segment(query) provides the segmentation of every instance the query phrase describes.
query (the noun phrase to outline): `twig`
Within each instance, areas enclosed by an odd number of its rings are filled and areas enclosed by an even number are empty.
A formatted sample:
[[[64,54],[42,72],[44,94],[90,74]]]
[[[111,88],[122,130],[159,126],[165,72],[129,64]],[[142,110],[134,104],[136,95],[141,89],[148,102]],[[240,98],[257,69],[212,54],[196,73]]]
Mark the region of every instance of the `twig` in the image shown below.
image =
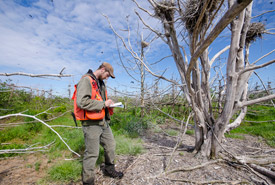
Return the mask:
[[[135,4],[136,4],[138,8],[145,12],[150,16],[153,17],[154,15],[147,10],[141,7],[136,1],[137,0],[133,0]]]
[[[218,184],[216,183],[221,184],[228,184],[232,185],[237,184],[241,184],[245,183],[249,184],[249,182],[247,181],[242,181],[238,180],[234,181],[218,180],[202,181],[197,181],[185,179],[178,179],[164,178],[164,179],[172,181],[183,182],[185,182],[193,184]]]
[[[251,19],[256,18],[264,14],[274,12],[275,10],[269,10],[271,11],[267,11],[260,14],[256,16],[250,17],[253,18]]]
[[[254,73],[258,78],[262,84],[262,85],[264,88],[267,94],[270,94],[265,85],[263,81],[258,74],[254,71]],[[272,99],[271,98],[271,102],[274,108],[275,108],[275,105]]]
[[[184,135],[185,135],[189,121],[189,120],[191,117],[192,115],[193,117],[192,113],[190,113],[185,124],[184,130],[183,131],[181,135],[179,136],[178,137],[177,142],[171,154],[170,153],[170,158],[167,166],[166,169],[169,169],[171,162],[173,158],[174,152],[176,151],[180,144]],[[180,132],[182,131],[183,127],[183,121],[182,119]]]
[[[136,11],[135,12],[144,25],[157,35],[159,37],[166,43],[168,42],[166,41],[161,33],[155,30],[147,24],[145,22],[141,17],[139,13]]]
[[[201,168],[205,166],[212,165],[210,164],[215,164],[220,162],[224,162],[224,160],[222,159],[216,159],[218,160],[213,160],[199,165],[191,167],[180,168],[172,170],[165,172],[164,171],[164,175],[166,175],[177,172],[182,172],[191,171],[196,169]]]
[[[271,54],[275,51],[275,49],[270,52],[261,57],[251,64],[252,65],[256,64],[257,62],[261,60],[267,56]]]

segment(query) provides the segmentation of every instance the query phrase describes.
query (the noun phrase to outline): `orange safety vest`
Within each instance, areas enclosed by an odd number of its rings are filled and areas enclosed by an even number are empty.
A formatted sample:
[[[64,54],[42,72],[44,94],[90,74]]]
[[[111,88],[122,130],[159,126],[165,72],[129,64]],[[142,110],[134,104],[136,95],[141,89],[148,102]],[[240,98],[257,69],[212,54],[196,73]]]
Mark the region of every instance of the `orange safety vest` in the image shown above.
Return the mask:
[[[105,116],[105,111],[104,107],[101,111],[89,111],[82,109],[77,106],[76,99],[77,89],[77,85],[75,85],[75,90],[72,98],[74,101],[74,113],[77,120],[102,120]],[[90,76],[86,75],[87,76],[90,78],[90,83],[92,88],[91,99],[94,100],[103,101],[103,100],[100,94],[100,90],[99,89],[96,81]],[[113,109],[108,107],[110,115],[114,114],[113,113]],[[107,91],[105,91],[106,99],[107,101]],[[82,78],[85,77],[84,75]]]

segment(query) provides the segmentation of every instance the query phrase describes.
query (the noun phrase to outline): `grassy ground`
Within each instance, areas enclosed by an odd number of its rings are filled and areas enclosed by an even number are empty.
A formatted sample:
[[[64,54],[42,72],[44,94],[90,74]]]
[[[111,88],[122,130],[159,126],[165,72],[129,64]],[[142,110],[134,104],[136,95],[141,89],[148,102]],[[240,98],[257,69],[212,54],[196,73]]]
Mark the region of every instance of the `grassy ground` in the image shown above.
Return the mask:
[[[0,131],[0,150],[9,149],[18,149],[27,148],[31,146],[44,146],[53,142],[48,151],[42,153],[48,157],[48,161],[59,161],[47,170],[48,175],[40,182],[61,182],[78,181],[81,177],[82,159],[72,154],[56,134],[40,122],[28,123],[15,127],[6,128]],[[117,155],[137,155],[143,152],[142,142],[139,136],[143,134],[145,130],[153,125],[165,124],[166,117],[156,112],[148,113],[148,117],[141,119],[139,116],[140,109],[135,107],[127,110],[121,109],[116,109],[112,119],[111,126],[116,142],[116,151]],[[48,109],[49,107],[58,106],[49,111],[49,114],[45,113],[39,115],[38,118],[46,120],[61,114],[72,109],[71,103],[66,99],[58,98],[46,99],[42,97],[34,97],[21,91],[17,91],[16,99],[9,100],[10,95],[0,94],[0,106],[6,109],[14,108],[12,113],[28,110],[25,114],[35,115]],[[242,139],[242,134],[248,134],[262,137],[271,146],[275,147],[275,123],[271,121],[262,123],[259,121],[270,120],[275,120],[275,111],[274,107],[260,106],[255,105],[249,108],[249,113],[246,117],[245,120],[254,122],[245,122],[239,127],[231,131],[227,136]],[[74,151],[82,155],[85,149],[82,128],[53,127],[61,136],[70,147]],[[50,125],[57,125],[76,126],[70,114],[68,112],[66,115],[46,123]],[[30,118],[22,117],[13,117],[2,122],[16,123],[21,122],[34,121]],[[104,159],[103,154],[103,150],[101,147],[99,157],[97,164],[102,163]],[[177,131],[171,129],[166,131],[168,135],[173,136],[179,135]],[[0,154],[0,157],[10,157],[23,154]],[[39,169],[41,164],[39,161],[34,165],[34,169]],[[194,130],[188,130],[185,134],[194,135]],[[183,114],[186,110],[182,108],[178,108],[175,112],[180,110]],[[76,159],[68,161],[64,160],[65,158]],[[170,108],[164,107],[168,112]],[[5,115],[6,111],[0,114]],[[180,113],[179,117],[184,116]],[[155,127],[156,131],[158,127]]]
[[[76,181],[81,178],[82,158],[77,159],[75,155],[72,154],[56,134],[47,127],[41,123],[37,122],[35,123],[28,123],[12,128],[8,128],[4,131],[0,131],[0,139],[1,143],[13,143],[8,145],[0,145],[0,150],[16,148],[26,148],[35,144],[35,146],[43,146],[53,142],[48,152],[44,152],[49,157],[49,161],[53,160],[58,162],[48,169],[48,174],[45,178],[41,180],[41,183],[48,182],[63,182]],[[116,142],[116,154],[119,155],[123,154],[130,155],[138,155],[143,151],[141,139],[128,137],[128,134],[122,134],[117,127],[113,132]],[[70,147],[74,151],[82,155],[85,148],[83,134],[81,128],[53,127],[61,136]],[[69,113],[64,116],[47,123],[50,125],[62,125],[75,126],[72,118]],[[96,164],[101,164],[104,160],[104,153],[102,147],[100,150],[100,155]],[[21,154],[1,154],[0,157],[10,157]],[[69,161],[64,160],[64,158],[75,158],[75,160]],[[39,164],[38,162],[34,168],[39,168]]]
[[[230,134],[227,134],[228,137],[238,138],[242,139],[243,138],[241,134],[247,134],[251,135],[258,136],[264,139],[269,146],[275,147],[275,121],[269,121],[267,120],[275,120],[275,109],[274,107],[270,107],[258,105],[256,105],[249,107],[248,113],[245,118],[246,121],[245,121],[237,128],[231,131]],[[268,121],[268,122],[262,122],[264,121]]]

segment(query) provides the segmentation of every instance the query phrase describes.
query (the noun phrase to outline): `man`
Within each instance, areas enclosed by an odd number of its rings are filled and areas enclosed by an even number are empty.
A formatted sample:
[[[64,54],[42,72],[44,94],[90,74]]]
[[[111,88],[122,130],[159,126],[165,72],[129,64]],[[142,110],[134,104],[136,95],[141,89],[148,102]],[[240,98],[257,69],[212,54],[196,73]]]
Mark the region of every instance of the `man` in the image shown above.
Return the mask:
[[[86,148],[84,154],[83,161],[82,178],[83,184],[92,185],[94,184],[95,174],[94,175],[95,166],[99,153],[100,144],[104,147],[105,165],[103,169],[103,173],[108,176],[115,178],[122,178],[123,174],[124,173],[116,171],[114,166],[115,152],[115,142],[114,137],[111,130],[109,126],[110,116],[113,111],[110,105],[114,104],[112,100],[107,98],[107,93],[105,85],[103,81],[109,77],[115,78],[113,72],[113,68],[108,62],[103,62],[95,72],[90,70],[83,76],[79,82],[75,87],[75,92],[73,98],[75,102],[74,109],[75,115],[78,120],[81,120],[84,135],[85,143]]]

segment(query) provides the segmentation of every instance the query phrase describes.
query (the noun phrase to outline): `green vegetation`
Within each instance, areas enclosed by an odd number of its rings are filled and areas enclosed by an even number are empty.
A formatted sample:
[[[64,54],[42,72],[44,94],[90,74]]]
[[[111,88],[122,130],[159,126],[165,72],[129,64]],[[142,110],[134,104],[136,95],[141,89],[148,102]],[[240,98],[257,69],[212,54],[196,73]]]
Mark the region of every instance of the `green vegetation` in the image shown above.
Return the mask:
[[[194,130],[187,130],[186,133],[188,135],[194,135]]]
[[[9,149],[23,149],[32,146],[44,146],[52,143],[50,146],[48,151],[43,152],[48,158],[48,163],[53,165],[47,169],[49,175],[38,183],[44,184],[47,182],[59,182],[62,184],[71,181],[75,182],[81,179],[82,160],[65,161],[64,158],[77,159],[75,155],[71,153],[65,145],[55,133],[42,123],[27,117],[11,117],[1,122],[3,123],[23,123],[13,127],[7,127],[0,131],[0,150]],[[70,112],[73,108],[71,100],[66,98],[47,96],[38,96],[23,90],[11,90],[8,83],[0,83],[0,90],[4,90],[4,93],[0,93],[0,102],[3,109],[0,113],[2,115],[17,113],[24,111],[24,114],[33,115],[40,114],[36,117],[50,125],[69,126],[76,126],[70,114]],[[116,154],[137,155],[143,152],[142,141],[137,138],[147,127],[146,121],[139,119],[135,116],[131,116],[130,119],[120,119],[129,116],[125,110],[124,114],[119,115],[116,111],[112,125],[116,141]],[[72,150],[82,155],[84,152],[85,146],[83,136],[82,128],[58,127],[53,127],[53,129],[59,133]],[[41,167],[41,161],[37,161],[36,163],[26,165],[30,168],[34,168],[38,172]],[[104,162],[104,155],[103,148],[100,148],[100,155],[97,163],[98,165]],[[0,157],[8,157],[25,154],[16,154],[0,154]],[[16,97],[16,99],[10,98],[12,96]],[[52,161],[60,161],[57,163]],[[43,111],[48,110],[47,113]],[[43,115],[39,113],[44,112]]]
[[[174,129],[170,129],[166,131],[167,134],[171,136],[177,136],[178,135],[178,131],[172,130]]]
[[[225,136],[226,137],[237,139],[245,139],[245,138],[242,134],[234,133],[226,133]]]
[[[13,127],[6,127],[0,131],[0,150],[9,149],[20,149],[27,148],[31,146],[44,146],[52,143],[47,151],[42,153],[48,157],[48,164],[52,165],[47,170],[49,175],[43,179],[39,183],[43,184],[50,182],[56,182],[62,184],[69,182],[78,182],[81,177],[82,161],[72,154],[56,134],[43,124],[26,117],[11,117],[0,122],[2,123],[18,123],[29,122]],[[35,115],[39,114],[37,117],[50,125],[69,126],[76,126],[70,114],[73,107],[71,100],[67,98],[55,97],[48,95],[39,96],[23,90],[11,90],[10,85],[10,81],[4,83],[0,83],[0,90],[4,92],[0,94],[0,105],[3,111],[0,111],[0,115],[3,115],[25,111],[24,114]],[[163,124],[167,124],[167,117],[163,114],[156,110],[148,109],[144,118],[140,118],[140,108],[128,106],[127,109],[115,109],[115,114],[112,116],[111,127],[116,140],[116,153],[119,155],[139,155],[144,151],[140,137],[145,134],[148,128],[153,128],[154,132],[162,132],[161,127]],[[243,134],[249,134],[261,137],[271,146],[275,147],[275,122],[269,122],[260,123],[259,121],[270,120],[275,120],[275,111],[274,107],[256,105],[250,107],[245,120],[254,122],[243,122],[240,127],[233,130],[225,136],[240,139],[244,139]],[[82,155],[85,149],[82,128],[59,127],[53,127],[74,151]],[[183,106],[176,105],[175,107],[171,106],[163,106],[162,110],[180,119],[187,117],[188,109]],[[41,171],[41,161],[36,161],[36,164],[28,164],[27,167],[35,169],[37,171]],[[104,160],[103,149],[101,146],[97,165],[101,164]],[[177,136],[180,132],[170,129],[164,131],[171,136]],[[125,104],[130,105],[133,100],[125,98],[119,99]],[[0,154],[0,157],[8,157],[25,154]],[[187,130],[185,134],[194,135],[194,130]],[[64,158],[75,159],[65,162]],[[48,110],[51,106],[53,108]],[[45,112],[42,114],[38,113]]]
[[[81,161],[76,160],[70,161],[65,161],[63,160],[56,164],[51,168],[50,168],[48,172],[48,176],[46,177],[45,181],[47,180],[49,182],[53,181],[62,182],[76,181],[80,179],[81,173],[82,165]]]
[[[142,153],[143,149],[142,147],[142,143],[141,139],[135,139],[129,138],[123,135],[117,135],[116,137],[115,135],[116,143],[116,153],[119,154],[124,154],[137,155],[141,153]]]
[[[41,164],[41,162],[39,161],[35,163],[35,170],[38,171],[39,171]]]
[[[275,108],[271,106],[254,105],[249,107],[248,112],[245,118],[247,122],[243,122],[239,127],[231,131],[227,136],[229,137],[238,138],[242,139],[244,137],[240,134],[248,134],[261,137],[265,140],[267,144],[273,147],[275,147],[275,122],[271,120],[275,120]]]
[[[135,138],[139,136],[139,135],[143,135],[144,131],[148,128],[149,128],[150,121],[148,120],[151,118],[140,118],[140,116],[137,116],[136,109],[133,108],[132,111],[117,109],[116,109],[114,114],[112,117],[111,126],[112,128],[117,134],[126,135],[131,138]]]

